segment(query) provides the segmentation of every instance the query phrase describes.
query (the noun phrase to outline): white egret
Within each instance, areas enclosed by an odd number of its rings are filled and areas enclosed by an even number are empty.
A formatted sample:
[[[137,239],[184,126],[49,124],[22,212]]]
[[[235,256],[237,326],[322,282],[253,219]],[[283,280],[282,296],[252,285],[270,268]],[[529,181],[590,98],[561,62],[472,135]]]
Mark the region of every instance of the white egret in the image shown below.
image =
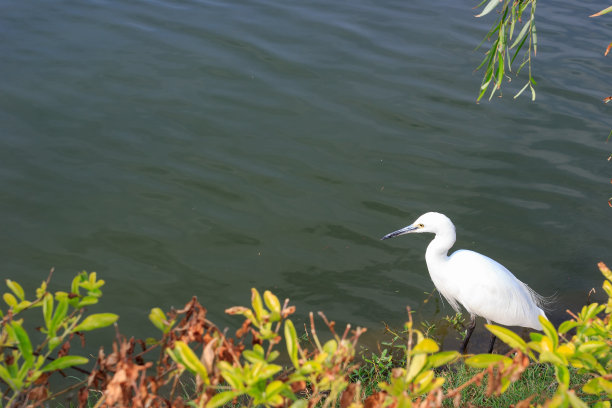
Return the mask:
[[[436,212],[430,212],[420,216],[414,223],[384,236],[382,240],[410,233],[434,233],[435,237],[427,247],[425,257],[430,276],[436,288],[457,313],[461,304],[471,316],[471,322],[461,349],[464,354],[478,316],[485,318],[489,324],[495,322],[502,325],[527,327],[539,330],[543,330],[537,316],[546,316],[542,309],[545,299],[514,276],[507,268],[488,257],[470,250],[458,250],[448,256],[448,252],[456,240],[455,226],[447,216]],[[491,354],[496,337],[492,335],[489,351]]]

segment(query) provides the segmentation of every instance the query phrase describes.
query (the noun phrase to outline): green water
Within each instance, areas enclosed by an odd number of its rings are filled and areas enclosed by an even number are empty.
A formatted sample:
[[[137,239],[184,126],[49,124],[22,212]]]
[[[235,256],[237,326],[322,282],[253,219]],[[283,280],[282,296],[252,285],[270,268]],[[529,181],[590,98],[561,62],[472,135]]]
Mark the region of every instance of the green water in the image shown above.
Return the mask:
[[[122,331],[142,337],[156,333],[146,318],[151,307],[181,306],[195,294],[210,311],[210,318],[222,326],[237,324],[223,309],[249,302],[249,288],[270,289],[298,305],[297,324],[311,311],[324,310],[330,318],[380,330],[382,321],[400,324],[408,304],[428,319],[451,312],[449,306],[422,303],[433,287],[423,258],[428,238],[422,235],[381,242],[378,238],[413,221],[419,214],[433,210],[446,213],[458,227],[457,247],[478,250],[501,262],[542,295],[559,295],[551,317],[559,322],[567,309],[583,303],[588,289],[602,282],[595,263],[610,259],[610,144],[605,143],[611,125],[601,98],[610,95],[609,62],[601,55],[610,38],[609,22],[586,18],[595,11],[584,4],[566,1],[538,6],[537,100],[511,98],[526,78],[513,79],[501,99],[475,104],[481,73],[474,73],[484,50],[473,51],[493,20],[473,18],[475,2],[439,1],[175,1],[0,1],[0,259],[3,277],[19,280],[30,292],[54,266],[56,290],[81,269],[94,270],[107,281],[101,310],[120,313]]]

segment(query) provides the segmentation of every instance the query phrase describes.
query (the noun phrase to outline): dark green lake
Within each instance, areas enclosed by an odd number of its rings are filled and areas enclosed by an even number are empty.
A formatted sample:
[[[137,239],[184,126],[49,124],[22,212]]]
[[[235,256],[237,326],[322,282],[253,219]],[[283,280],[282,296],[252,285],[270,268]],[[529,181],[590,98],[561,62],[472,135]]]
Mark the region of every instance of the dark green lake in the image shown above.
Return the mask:
[[[95,270],[107,282],[100,310],[118,312],[123,333],[145,337],[156,333],[146,318],[151,307],[183,306],[194,294],[210,309],[210,318],[222,326],[238,323],[222,312],[226,307],[248,304],[251,287],[269,289],[298,306],[297,324],[311,311],[324,310],[330,318],[381,331],[383,320],[396,325],[404,320],[406,304],[418,310],[421,318],[432,319],[452,312],[448,305],[422,304],[433,287],[423,257],[429,237],[421,235],[380,242],[380,236],[411,223],[421,213],[435,210],[446,214],[457,224],[458,248],[474,249],[499,261],[541,294],[559,296],[551,317],[557,322],[586,299],[587,290],[602,283],[597,261],[612,263],[609,206],[612,145],[605,142],[610,131],[609,108],[600,101],[611,93],[609,60],[602,55],[612,32],[611,17],[587,18],[602,7],[573,1],[541,2],[537,10],[538,54],[534,62],[537,98],[511,98],[527,79],[513,77],[501,98],[475,103],[482,72],[474,72],[485,50],[475,50],[495,16],[474,19],[476,1],[374,0],[334,1],[5,1],[0,1],[0,257],[2,276],[21,281],[29,292],[55,267],[54,289],[65,289],[77,270]]]

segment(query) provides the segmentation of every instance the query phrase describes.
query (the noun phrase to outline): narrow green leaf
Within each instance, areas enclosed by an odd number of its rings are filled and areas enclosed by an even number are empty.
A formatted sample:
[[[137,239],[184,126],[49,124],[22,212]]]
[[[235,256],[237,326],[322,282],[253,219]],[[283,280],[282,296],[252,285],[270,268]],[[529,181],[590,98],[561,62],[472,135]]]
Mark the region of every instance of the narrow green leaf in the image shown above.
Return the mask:
[[[407,372],[405,381],[408,383],[412,381],[422,370],[424,368],[427,361],[427,356],[424,354],[417,354],[410,359],[410,364],[409,368]]]
[[[481,17],[488,14],[489,13],[497,7],[497,6],[500,2],[500,0],[490,0],[481,13],[475,16],[476,17]]]
[[[99,314],[93,314],[87,317],[78,325],[73,329],[73,332],[84,331],[89,331],[105,327],[110,325],[114,323],[118,320],[119,316],[115,314],[111,313],[101,313]]]
[[[19,299],[22,301],[25,299],[25,293],[23,289],[19,283],[15,281],[9,280],[11,279],[6,279],[6,284],[13,292],[17,297]]]
[[[530,24],[529,22],[526,22],[519,33],[515,40],[509,48],[512,49],[523,40],[528,31]]]
[[[281,318],[280,312],[281,314],[281,305],[278,297],[268,290],[264,291],[264,299],[265,303],[268,308],[272,313],[271,321],[277,321]]]
[[[56,330],[57,330],[63,321],[67,314],[68,310],[68,303],[69,301],[67,296],[65,297],[60,297],[56,308],[52,318],[50,326],[48,328],[50,335],[54,335]]]
[[[156,307],[156,308],[151,309],[151,311],[149,315],[149,319],[153,324],[156,327],[161,331],[165,333],[166,333],[167,323],[166,324],[167,319],[165,313],[163,312],[161,308]]]
[[[247,350],[243,351],[242,356],[248,361],[254,364],[257,363],[265,362],[266,361],[264,357],[257,353],[251,350]]]
[[[3,381],[7,383],[12,390],[17,391],[18,389],[17,385],[15,382],[15,380],[8,370],[2,365],[0,363],[0,377]]]
[[[543,316],[539,316],[538,318],[541,324],[542,324],[543,330],[547,337],[551,339],[553,346],[553,350],[556,350],[558,346],[558,335],[554,327],[550,321],[544,317]]]
[[[558,332],[563,334],[576,327],[578,324],[577,322],[570,320],[569,321],[565,321],[562,323],[561,324],[558,329]]]
[[[206,408],[215,408],[223,406],[227,404],[235,398],[240,395],[240,392],[234,391],[225,391],[215,395],[210,399],[206,405]]]
[[[210,384],[210,382],[207,371],[205,367],[195,354],[191,348],[184,342],[180,341],[176,341],[174,349],[175,355],[178,355],[183,365],[193,373],[200,376],[205,384]]]
[[[506,328],[495,325],[488,324],[484,326],[488,329],[488,330],[502,341],[512,348],[516,348],[524,352],[528,351],[527,350],[527,346],[524,340],[523,340],[516,334],[510,330]]]
[[[601,341],[591,340],[593,341],[588,341],[582,344],[578,347],[578,351],[580,352],[593,354],[597,353],[598,350],[602,350],[607,348],[610,346],[605,341]]]
[[[570,403],[573,408],[589,408],[587,404],[578,397],[573,390],[569,390],[566,394],[568,397]]]
[[[557,365],[564,365],[567,363],[565,362],[563,357],[558,354],[554,352],[548,351],[542,351],[539,356],[539,361],[542,362],[546,362],[551,363]]]
[[[490,354],[480,354],[470,357],[465,360],[465,364],[471,367],[478,368],[487,368],[489,365],[497,363],[503,360],[506,365],[512,362],[510,358],[502,355]]]
[[[570,378],[570,374],[568,368],[564,365],[559,365],[557,364],[553,367],[555,367],[555,373],[558,383],[564,386],[566,389],[569,388]]]
[[[258,377],[261,379],[266,379],[271,377],[283,369],[280,365],[273,364],[263,365],[262,367]]]
[[[460,354],[456,351],[445,351],[438,353],[434,354],[428,357],[428,366],[433,367],[438,367],[449,363],[453,361],[458,358]]]
[[[527,82],[523,88],[513,97],[515,99],[519,97],[527,88],[529,86],[529,82]]]
[[[291,320],[287,319],[285,322],[284,329],[285,340],[289,356],[295,368],[299,368],[298,353],[298,344],[296,331],[294,326]]]
[[[41,369],[42,372],[48,372],[57,370],[61,370],[76,365],[80,365],[88,363],[89,360],[86,357],[70,355],[66,356],[60,357],[53,361],[48,364]]]
[[[83,274],[78,274],[73,280],[71,286],[71,293],[78,295],[80,294],[79,291],[79,287],[81,280],[81,275]]]
[[[253,310],[258,321],[261,323],[263,322],[263,319],[267,314],[264,309],[261,297],[257,289],[253,288],[251,289],[252,293],[252,299],[251,299]],[[256,324],[258,322],[252,322]]]
[[[606,14],[612,11],[612,6],[610,6],[596,13],[589,16],[590,17],[595,17],[600,16],[604,14]]]
[[[42,304],[44,321],[45,321],[45,326],[49,332],[52,321],[54,302],[52,294],[46,293],[44,296]]]
[[[273,396],[288,388],[286,384],[281,381],[277,380],[275,380],[266,386],[266,391],[265,391],[267,396]]]
[[[76,308],[81,308],[87,306],[95,304],[97,304],[99,300],[98,297],[94,296],[84,296],[77,304]]]
[[[19,323],[13,321],[11,324],[13,332],[18,344],[17,343],[18,348],[27,364],[31,366],[34,359],[32,345],[29,337],[26,331],[22,327]]]

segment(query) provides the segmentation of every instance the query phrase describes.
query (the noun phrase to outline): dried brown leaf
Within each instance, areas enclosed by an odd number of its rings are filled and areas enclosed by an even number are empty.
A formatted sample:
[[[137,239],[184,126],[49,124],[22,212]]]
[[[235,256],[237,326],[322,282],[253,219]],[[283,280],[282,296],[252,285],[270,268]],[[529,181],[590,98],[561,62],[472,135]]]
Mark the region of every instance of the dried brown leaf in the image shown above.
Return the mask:
[[[381,392],[377,392],[368,397],[364,402],[364,408],[378,408],[382,407],[382,405],[385,399],[386,395],[386,393]]]
[[[340,401],[340,407],[342,408],[346,408],[355,400],[355,396],[358,389],[358,384],[356,383],[352,383],[348,385],[348,386],[342,394]]]

